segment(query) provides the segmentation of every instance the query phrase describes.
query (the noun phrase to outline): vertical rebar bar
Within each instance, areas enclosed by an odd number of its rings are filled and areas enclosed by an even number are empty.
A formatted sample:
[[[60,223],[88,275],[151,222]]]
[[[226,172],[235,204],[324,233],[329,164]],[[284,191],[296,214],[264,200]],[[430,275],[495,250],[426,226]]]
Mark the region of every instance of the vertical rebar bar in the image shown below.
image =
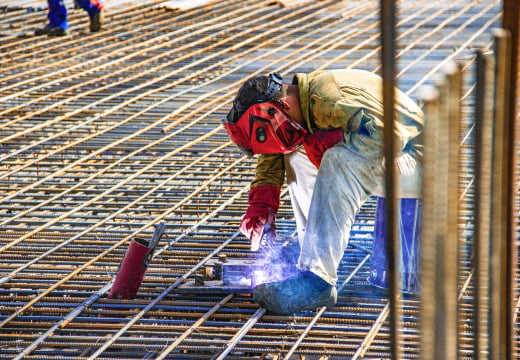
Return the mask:
[[[519,253],[517,241],[515,236],[518,232],[519,228],[515,219],[517,220],[517,209],[514,204],[518,202],[518,185],[520,180],[516,171],[518,167],[518,150],[520,135],[519,117],[518,108],[518,99],[520,83],[518,80],[518,75],[520,71],[519,57],[520,41],[520,2],[516,0],[503,0],[503,8],[502,27],[510,32],[511,39],[510,68],[510,95],[511,99],[506,110],[509,125],[508,138],[509,143],[511,144],[507,158],[509,162],[507,166],[509,172],[507,188],[508,196],[510,200],[508,207],[507,252],[509,256],[507,260],[508,287],[507,291],[508,297],[508,305],[513,306],[512,315],[508,317],[508,329],[507,340],[509,343],[507,357],[512,358],[519,355],[515,351],[515,326],[514,305],[518,300],[518,290],[513,284],[519,281],[517,274],[518,266],[517,261]]]
[[[451,97],[450,108],[450,159],[452,159],[449,171],[451,175],[449,181],[449,185],[450,213],[449,217],[450,225],[450,232],[455,238],[454,245],[450,248],[454,251],[455,265],[453,272],[453,281],[452,288],[456,293],[452,300],[454,304],[457,317],[455,326],[456,336],[456,347],[457,359],[461,354],[460,343],[463,343],[463,324],[461,320],[461,307],[459,303],[459,291],[463,286],[460,280],[462,272],[461,267],[464,261],[462,228],[460,215],[464,209],[462,202],[462,193],[460,185],[463,180],[463,176],[460,172],[463,156],[461,152],[460,139],[463,133],[462,114],[462,103],[464,98],[463,85],[463,65],[457,62],[453,69],[453,73],[447,75],[450,88]]]
[[[491,195],[492,191],[491,175],[492,131],[493,125],[492,114],[494,86],[493,77],[493,59],[489,54],[485,54],[482,50],[477,50],[476,96],[475,101],[476,143],[475,156],[476,160],[475,179],[475,227],[473,241],[473,261],[475,285],[475,293],[473,301],[474,307],[474,327],[475,341],[474,346],[476,359],[487,359],[489,348],[488,330],[489,324],[489,272],[490,240]]]
[[[399,210],[397,206],[395,177],[396,171],[396,165],[394,161],[397,143],[394,138],[395,100],[395,85],[396,63],[395,59],[396,29],[396,2],[392,0],[381,0],[380,4],[381,8],[380,24],[381,28],[381,53],[383,88],[383,106],[384,138],[383,153],[386,160],[385,177],[385,214],[386,224],[385,234],[388,258],[390,299],[390,339],[391,357],[396,360],[401,358],[401,346],[400,279],[398,266],[399,262],[400,246],[398,230],[396,221]]]
[[[421,300],[422,310],[421,359],[437,359],[454,360],[458,358],[457,342],[458,334],[457,308],[458,276],[457,262],[458,248],[458,234],[457,217],[459,205],[458,184],[458,153],[459,121],[461,86],[461,68],[455,62],[449,62],[444,67],[435,89],[425,95],[425,165],[424,184],[423,211],[422,255]]]
[[[509,359],[508,355],[511,344],[509,339],[512,315],[511,308],[509,301],[508,290],[511,286],[508,282],[508,264],[509,258],[507,242],[513,240],[508,230],[509,218],[509,211],[512,201],[507,192],[510,174],[509,163],[507,157],[510,152],[509,134],[511,121],[507,118],[510,98],[510,33],[503,29],[494,29],[495,76],[494,119],[492,166],[492,184],[491,233],[491,305],[490,331],[491,341],[490,359]]]
[[[435,213],[436,209],[436,169],[437,157],[434,151],[429,150],[436,149],[438,139],[437,132],[439,105],[439,94],[437,89],[431,85],[421,88],[422,92],[421,96],[425,114],[424,143],[425,149],[424,156],[423,199],[423,222],[421,234],[420,283],[421,283],[420,304],[421,321],[420,326],[420,360],[435,360],[435,325],[436,297],[435,285],[438,276],[436,262],[437,258]]]
[[[452,189],[458,185],[456,173],[449,172],[456,166],[456,157],[452,158],[458,147],[458,141],[452,141],[458,138],[458,123],[452,117],[452,107],[456,108],[451,100],[458,102],[459,98],[452,99],[459,94],[453,94],[451,90],[450,81],[456,77],[457,66],[451,61],[442,70],[442,76],[436,83],[439,93],[439,106],[435,136],[437,136],[436,148],[425,149],[425,151],[433,151],[437,158],[435,169],[435,192],[436,200],[433,220],[436,228],[434,236],[435,244],[437,248],[435,261],[438,274],[434,287],[436,301],[434,330],[435,334],[435,350],[437,359],[453,360],[457,359],[457,256],[457,230],[451,217],[456,216],[458,196],[451,197],[453,193]],[[450,125],[455,122],[455,126]]]

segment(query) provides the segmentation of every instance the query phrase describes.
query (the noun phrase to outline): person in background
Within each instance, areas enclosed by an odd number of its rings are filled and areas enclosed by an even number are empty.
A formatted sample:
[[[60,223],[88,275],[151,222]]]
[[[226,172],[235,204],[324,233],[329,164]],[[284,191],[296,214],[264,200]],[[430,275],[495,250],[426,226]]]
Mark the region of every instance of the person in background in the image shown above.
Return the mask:
[[[48,23],[45,27],[35,30],[35,36],[45,35],[52,36],[66,36],[68,32],[67,10],[63,0],[47,0],[48,6]],[[99,0],[75,0],[78,5],[87,12],[90,20],[90,32],[96,32],[102,29],[104,21],[104,14],[103,3]]]
[[[291,83],[284,82],[278,73],[250,78],[241,86],[223,125],[232,141],[247,155],[259,154],[255,176],[248,196],[249,206],[241,221],[240,229],[251,241],[251,250],[258,250],[263,227],[275,228],[274,218],[279,206],[280,190],[286,178],[294,212],[300,249],[297,274],[282,280],[258,285],[253,290],[253,297],[258,304],[277,314],[289,314],[305,310],[314,310],[320,306],[333,307],[337,300],[337,269],[347,246],[354,218],[363,204],[371,195],[384,196],[384,160],[382,155],[383,131],[382,79],[378,75],[362,70],[337,69],[295,74]],[[400,181],[399,198],[420,198],[422,179],[422,141],[423,113],[416,103],[396,88],[396,122],[395,133],[401,150],[396,160]]]

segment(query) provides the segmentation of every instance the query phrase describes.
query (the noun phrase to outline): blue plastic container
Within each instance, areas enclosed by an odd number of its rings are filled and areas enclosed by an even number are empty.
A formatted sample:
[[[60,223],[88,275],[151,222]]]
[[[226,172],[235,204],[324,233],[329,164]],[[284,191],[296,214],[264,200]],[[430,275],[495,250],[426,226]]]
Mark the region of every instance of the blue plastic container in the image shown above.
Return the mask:
[[[404,292],[415,293],[419,291],[419,254],[422,206],[422,200],[413,198],[400,198],[399,231],[401,250],[401,255],[398,263],[401,282],[400,288]],[[385,214],[385,197],[377,197],[376,218],[374,233],[374,237],[373,250],[370,273],[368,279],[371,284],[384,288],[388,288],[388,267],[387,250],[385,236],[386,227]]]

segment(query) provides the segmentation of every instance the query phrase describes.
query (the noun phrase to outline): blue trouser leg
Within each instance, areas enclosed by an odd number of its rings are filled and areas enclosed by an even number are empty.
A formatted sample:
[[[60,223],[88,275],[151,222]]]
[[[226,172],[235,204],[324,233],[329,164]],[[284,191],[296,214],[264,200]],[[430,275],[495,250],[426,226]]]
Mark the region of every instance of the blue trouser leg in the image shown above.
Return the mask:
[[[102,7],[103,7],[103,3],[101,1],[97,0],[76,0],[76,1],[80,7],[84,9],[89,15],[93,15],[98,14]]]
[[[67,14],[66,6],[62,0],[48,0],[48,18],[50,26],[59,27],[64,29],[68,29]]]

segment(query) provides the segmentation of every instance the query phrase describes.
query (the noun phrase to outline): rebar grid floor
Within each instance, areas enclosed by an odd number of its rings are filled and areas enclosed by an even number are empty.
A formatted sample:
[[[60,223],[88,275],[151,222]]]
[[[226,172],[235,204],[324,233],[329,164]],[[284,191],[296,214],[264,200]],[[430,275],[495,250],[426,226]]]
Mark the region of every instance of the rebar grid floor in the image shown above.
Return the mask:
[[[221,1],[188,11],[172,11],[149,4],[107,11],[105,30],[90,34],[83,10],[70,10],[71,35],[61,38],[33,37],[30,33],[45,22],[45,12],[5,9],[0,20],[0,182],[0,257],[1,261],[0,316],[0,358],[40,359],[151,359],[285,359],[390,359],[389,333],[386,321],[388,296],[367,283],[373,234],[375,203],[371,198],[359,213],[341,266],[338,305],[331,311],[274,317],[260,309],[248,295],[186,294],[178,286],[202,271],[205,262],[210,256],[249,257],[248,242],[238,231],[239,221],[247,206],[247,194],[256,161],[243,157],[228,139],[220,124],[241,81],[254,74],[279,71],[288,79],[293,73],[332,68],[357,68],[379,72],[379,49],[378,4],[371,1],[319,1],[284,7],[272,1]],[[459,60],[465,65],[464,126],[462,141],[465,213],[458,219],[465,232],[461,270],[461,308],[460,359],[473,359],[470,261],[473,199],[473,145],[474,49],[491,47],[491,29],[500,25],[500,1],[402,1],[399,5],[398,30],[399,87],[418,100],[420,86],[435,83],[435,74],[447,60]],[[136,236],[149,237],[160,220],[166,222],[168,237],[161,240],[135,301],[110,300],[106,296],[130,239]],[[405,353],[407,359],[418,358],[419,342],[418,300],[410,295],[403,301]],[[295,226],[288,194],[284,191],[276,227],[283,233],[291,233]]]

